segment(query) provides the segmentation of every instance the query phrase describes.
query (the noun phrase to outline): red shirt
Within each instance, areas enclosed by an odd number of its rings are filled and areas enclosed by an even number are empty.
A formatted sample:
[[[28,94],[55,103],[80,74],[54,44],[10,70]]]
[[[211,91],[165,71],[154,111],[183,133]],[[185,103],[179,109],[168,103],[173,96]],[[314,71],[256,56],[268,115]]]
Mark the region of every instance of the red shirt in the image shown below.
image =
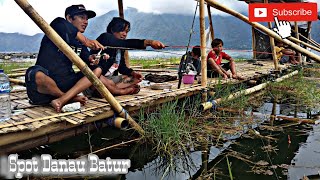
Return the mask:
[[[208,58],[212,58],[215,62],[217,65],[221,65],[222,58],[223,59],[230,60],[231,58],[229,55],[224,52],[220,52],[219,56],[217,58],[217,55],[211,51],[210,51],[207,57],[207,61],[210,59]]]

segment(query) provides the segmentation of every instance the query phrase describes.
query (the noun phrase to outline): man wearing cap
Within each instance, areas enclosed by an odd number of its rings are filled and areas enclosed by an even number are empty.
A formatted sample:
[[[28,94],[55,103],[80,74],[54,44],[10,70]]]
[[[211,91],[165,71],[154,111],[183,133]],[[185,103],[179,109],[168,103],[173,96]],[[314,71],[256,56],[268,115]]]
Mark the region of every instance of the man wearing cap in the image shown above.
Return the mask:
[[[54,107],[57,112],[60,112],[62,107],[69,102],[80,102],[85,105],[87,97],[78,95],[78,94],[93,85],[81,72],[75,73],[72,67],[72,63],[47,36],[44,36],[42,40],[37,60],[36,65],[29,68],[26,73],[25,78],[28,96],[30,100],[30,103],[40,105],[49,103]],[[90,55],[87,47],[93,50],[104,49],[104,48],[98,41],[88,39],[82,34],[85,30],[88,24],[88,19],[95,17],[96,13],[90,10],[88,10],[82,5],[72,5],[65,10],[65,19],[60,17],[53,20],[50,25],[73,50],[89,65],[95,60],[96,54]],[[117,88],[111,80],[107,81],[103,81],[104,85],[109,89],[111,93],[122,94]],[[135,43],[130,43],[123,39],[120,45],[117,41],[111,41],[114,42],[111,46],[117,46],[133,48],[132,44],[137,44]],[[100,67],[94,65],[90,67],[95,75],[101,79],[100,76],[102,71]],[[104,55],[101,59],[107,60],[109,55]],[[123,91],[133,91],[129,88]],[[136,42],[141,40],[132,40]]]

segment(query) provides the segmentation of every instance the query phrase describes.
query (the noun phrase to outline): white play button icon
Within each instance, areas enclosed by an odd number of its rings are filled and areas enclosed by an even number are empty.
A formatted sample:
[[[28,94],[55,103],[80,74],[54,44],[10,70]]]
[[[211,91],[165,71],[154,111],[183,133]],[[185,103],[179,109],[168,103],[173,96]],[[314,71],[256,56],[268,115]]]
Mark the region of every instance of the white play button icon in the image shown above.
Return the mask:
[[[267,17],[267,8],[254,8],[254,17],[259,17],[257,18],[262,17]]]

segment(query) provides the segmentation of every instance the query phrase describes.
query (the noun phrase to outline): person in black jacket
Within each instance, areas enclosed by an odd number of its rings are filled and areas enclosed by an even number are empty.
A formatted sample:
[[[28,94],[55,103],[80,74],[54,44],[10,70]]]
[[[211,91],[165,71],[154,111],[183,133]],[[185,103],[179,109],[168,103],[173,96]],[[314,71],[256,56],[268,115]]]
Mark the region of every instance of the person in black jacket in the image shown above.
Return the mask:
[[[44,36],[42,40],[36,65],[31,67],[26,71],[25,78],[27,93],[31,103],[36,105],[51,104],[57,112],[60,112],[62,107],[69,102],[80,102],[85,105],[87,97],[77,95],[92,85],[92,83],[80,72],[76,73],[72,67],[73,63],[58,48],[47,36]],[[65,19],[60,17],[53,20],[50,25],[69,46],[88,64],[92,63],[95,59],[96,55],[91,55],[87,48],[88,47],[92,50],[103,50],[104,46],[100,44],[97,40],[91,40],[85,37],[83,34],[88,24],[88,19],[92,18],[96,16],[95,12],[88,10],[82,5],[73,5],[67,8],[65,12]],[[118,89],[111,80],[101,79],[101,75],[102,69],[97,66],[91,66],[93,73],[103,81],[105,86],[109,89],[111,93],[126,94],[133,91],[135,88]],[[108,40],[113,43],[113,46],[131,47],[131,42],[116,39],[111,35]],[[140,40],[136,40],[132,43],[139,43],[144,44],[144,41]],[[104,59],[108,59],[107,54],[101,58]]]
[[[127,93],[130,94],[137,93],[139,90],[136,84],[140,82],[143,78],[141,73],[134,71],[126,66],[124,54],[125,49],[118,48],[121,46],[111,46],[112,42],[110,40],[110,36],[114,36],[117,40],[125,40],[130,29],[130,23],[124,19],[119,17],[114,17],[108,25],[105,33],[102,33],[96,40],[107,48],[101,52],[106,53],[111,57],[108,60],[104,61],[103,60],[99,62],[99,65],[102,69],[102,74],[109,79],[113,80],[117,87],[121,88],[136,87],[134,91]],[[155,49],[161,49],[165,47],[165,45],[159,41],[153,40],[144,40],[140,43],[136,43],[136,39],[128,39],[128,40],[134,49],[145,49],[147,45]],[[95,50],[90,53],[94,54],[98,52]],[[123,76],[117,76],[119,72]]]

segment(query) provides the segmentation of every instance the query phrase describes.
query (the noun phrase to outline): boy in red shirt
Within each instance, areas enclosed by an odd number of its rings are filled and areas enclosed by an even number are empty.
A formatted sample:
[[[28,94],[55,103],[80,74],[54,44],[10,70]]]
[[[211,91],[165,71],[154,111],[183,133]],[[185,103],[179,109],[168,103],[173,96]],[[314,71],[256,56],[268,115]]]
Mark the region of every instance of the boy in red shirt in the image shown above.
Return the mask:
[[[237,75],[234,61],[229,55],[222,51],[223,45],[223,41],[220,39],[218,39],[217,38],[212,41],[211,45],[213,49],[210,51],[207,57],[207,76],[211,78],[214,77],[218,77],[219,75],[223,77],[223,79],[226,79],[232,77],[233,79],[244,80],[244,78],[238,75]],[[229,61],[228,63],[222,63],[222,59],[225,59]],[[232,74],[231,74],[227,72],[230,68]]]

